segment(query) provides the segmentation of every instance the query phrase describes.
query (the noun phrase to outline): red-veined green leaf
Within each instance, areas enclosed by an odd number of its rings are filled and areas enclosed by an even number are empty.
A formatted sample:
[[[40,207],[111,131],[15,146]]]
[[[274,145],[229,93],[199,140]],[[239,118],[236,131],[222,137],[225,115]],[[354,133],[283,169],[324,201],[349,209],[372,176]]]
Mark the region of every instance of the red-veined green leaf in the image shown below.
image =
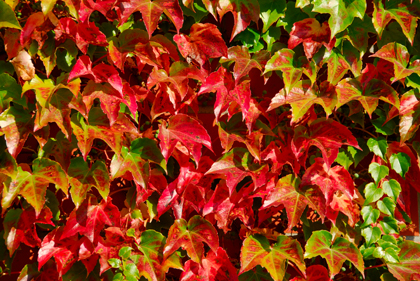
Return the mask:
[[[282,280],[286,272],[286,263],[291,262],[297,266],[302,273],[305,274],[306,268],[303,258],[303,251],[298,241],[283,235],[277,236],[277,241],[272,247],[268,240],[264,235],[256,234],[248,237],[244,240],[241,252],[241,265],[240,274],[253,268],[258,265],[265,267],[273,278],[274,280],[278,281]]]
[[[313,232],[310,238],[309,238],[305,247],[305,259],[320,256],[326,259],[332,277],[340,272],[343,264],[348,259],[358,270],[364,277],[364,265],[363,258],[360,252],[354,244],[341,237],[339,237],[333,241],[332,234],[324,230]]]
[[[365,0],[358,0],[348,3],[344,0],[330,1],[316,0],[312,3],[314,4],[313,11],[320,13],[327,13],[331,15],[328,21],[331,32],[331,39],[338,33],[346,29],[353,21],[355,17],[363,19],[367,5]]]

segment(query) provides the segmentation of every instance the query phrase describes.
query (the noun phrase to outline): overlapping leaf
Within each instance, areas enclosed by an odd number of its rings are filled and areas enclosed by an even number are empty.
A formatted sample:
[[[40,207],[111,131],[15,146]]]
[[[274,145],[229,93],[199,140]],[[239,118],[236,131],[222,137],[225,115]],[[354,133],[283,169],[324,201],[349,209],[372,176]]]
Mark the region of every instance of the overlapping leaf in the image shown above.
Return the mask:
[[[209,246],[212,251],[217,252],[219,245],[219,239],[215,228],[205,219],[199,216],[193,216],[188,222],[183,219],[179,219],[171,226],[163,253],[165,259],[180,247],[186,250],[188,255],[194,262],[201,263],[203,258],[204,250],[203,241]]]
[[[203,145],[212,151],[211,141],[207,132],[201,124],[196,120],[184,114],[178,114],[169,118],[169,125],[166,129],[165,125],[160,126],[159,136],[161,151],[166,160],[168,160],[172,153],[178,140],[189,150],[197,164],[199,162],[201,155],[201,147]]]
[[[286,265],[291,262],[298,267],[301,272],[305,275],[306,267],[303,258],[303,250],[298,242],[292,238],[281,235],[277,237],[277,241],[272,247],[267,238],[259,234],[248,236],[244,241],[241,251],[241,269],[239,273],[242,273],[251,269],[258,265],[260,265],[266,268],[275,281],[283,280],[286,270]]]

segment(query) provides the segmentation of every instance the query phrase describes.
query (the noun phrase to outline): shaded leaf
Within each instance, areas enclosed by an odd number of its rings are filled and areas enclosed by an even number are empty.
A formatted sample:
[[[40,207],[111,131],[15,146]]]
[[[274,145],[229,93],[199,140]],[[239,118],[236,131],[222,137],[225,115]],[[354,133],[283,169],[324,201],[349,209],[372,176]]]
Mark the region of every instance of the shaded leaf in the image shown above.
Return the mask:
[[[21,27],[17,19],[13,10],[9,5],[2,1],[0,3],[0,9],[2,12],[0,18],[0,28],[5,27],[20,29],[21,29]]]
[[[288,48],[293,49],[302,42],[303,46],[307,59],[311,59],[314,55],[321,47],[323,44],[330,52],[334,46],[335,42],[335,36],[331,41],[331,31],[327,23],[325,22],[321,25],[316,19],[312,18],[308,18],[298,22],[294,23],[293,26],[288,43]]]
[[[306,161],[308,148],[313,145],[317,147],[321,150],[322,155],[327,167],[330,167],[331,165],[337,157],[339,149],[342,145],[350,145],[360,150],[360,148],[356,139],[348,129],[348,128],[332,119],[319,118],[315,121],[307,128],[303,126],[298,126],[295,130],[294,136],[291,144],[293,153],[295,154],[296,158],[300,160],[303,165]]]
[[[359,219],[359,207],[352,201],[357,199],[358,197],[353,181],[348,171],[341,166],[334,166],[333,168],[329,168],[321,158],[316,158],[314,164],[308,168],[303,176],[301,185],[318,185],[323,194],[328,208],[326,214],[329,219],[334,222],[339,211],[347,215],[349,219],[349,224],[354,225]]]
[[[67,172],[68,174],[69,182],[71,186],[70,193],[72,197],[72,200],[78,208],[85,198],[87,193],[93,185],[97,189],[102,198],[106,200],[109,193],[110,187],[110,180],[107,167],[103,161],[98,160],[94,162],[90,169],[88,163],[84,161],[82,157],[72,158]]]

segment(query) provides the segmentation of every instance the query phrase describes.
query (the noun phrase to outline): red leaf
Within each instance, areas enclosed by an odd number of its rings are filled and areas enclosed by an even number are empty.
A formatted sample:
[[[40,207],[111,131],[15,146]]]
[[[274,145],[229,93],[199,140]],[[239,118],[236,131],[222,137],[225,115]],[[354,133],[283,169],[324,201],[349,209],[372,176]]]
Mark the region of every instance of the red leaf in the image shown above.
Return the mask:
[[[181,247],[186,250],[189,257],[194,261],[198,263],[202,262],[204,251],[203,241],[215,252],[217,252],[219,245],[218,235],[216,229],[205,219],[199,216],[194,216],[187,222],[183,219],[176,220],[169,230],[168,237],[164,250],[164,257],[165,259]]]
[[[13,106],[6,110],[1,113],[0,118],[0,126],[5,137],[6,143],[9,152],[15,159],[21,151],[29,135],[33,130],[33,119],[28,111],[21,109],[20,110],[16,107]]]
[[[288,220],[288,227],[286,232],[291,232],[292,228],[299,223],[302,214],[308,204],[308,202],[304,195],[303,195],[296,191],[301,181],[297,178],[295,178],[291,175],[287,175],[289,176],[282,177],[272,189],[268,190],[268,194],[265,198],[264,202],[260,210],[263,210],[272,207],[277,207],[283,204],[286,209]]]
[[[256,188],[257,188],[265,184],[267,181],[268,166],[266,165],[261,166],[257,165],[251,165],[251,159],[250,154],[247,149],[241,148],[233,148],[232,150],[225,154],[213,164],[206,174],[219,174],[226,179],[227,186],[229,190],[230,194],[232,194],[237,184],[243,180],[247,176],[251,176],[254,182]]]
[[[254,227],[254,216],[253,209],[248,207],[253,204],[252,198],[247,197],[245,193],[250,191],[244,188],[237,192],[234,189],[231,195],[225,183],[223,180],[216,188],[212,196],[203,209],[203,216],[213,213],[217,221],[218,227],[226,233],[228,232],[233,221],[238,218],[249,228]]]
[[[293,26],[288,43],[288,48],[293,49],[302,42],[307,59],[311,59],[313,56],[321,47],[323,44],[330,52],[334,46],[336,41],[335,37],[330,41],[331,31],[327,22],[323,22],[322,25],[314,18],[309,18],[295,23],[294,22]]]
[[[65,239],[63,237],[63,227],[58,227],[49,233],[45,236],[42,242],[41,247],[38,252],[38,270],[40,270],[47,261],[52,257],[55,259],[60,277],[68,271],[71,267],[77,260],[77,255],[79,247],[79,240],[77,236]]]
[[[207,257],[202,260],[201,265],[191,260],[189,260],[185,263],[184,270],[180,277],[180,281],[194,281],[192,280],[201,281],[233,281],[238,280],[236,269],[232,264],[227,254],[223,248],[219,247],[216,253],[212,251],[208,253]]]
[[[219,2],[215,5],[212,3],[212,7],[213,5],[217,6],[217,11],[221,20],[226,13],[231,12],[234,18],[234,24],[230,41],[232,41],[235,36],[246,29],[251,22],[251,20],[258,24],[259,19],[260,9],[259,1],[251,0],[244,0],[242,1],[216,1]],[[210,1],[204,1],[207,2],[206,7],[210,6]],[[210,9],[207,10],[211,11]]]
[[[264,50],[256,53],[251,56],[250,55],[247,47],[241,46],[233,46],[228,49],[228,54],[227,58],[222,58],[220,62],[222,63],[227,62],[234,62],[235,64],[233,71],[236,84],[238,84],[241,82],[241,78],[247,75],[253,68],[258,68],[261,72],[267,62],[270,58],[270,53]]]
[[[327,167],[330,167],[337,157],[339,149],[343,144],[350,145],[359,149],[358,143],[356,139],[348,129],[347,127],[331,119],[321,118],[313,122],[312,122],[308,129],[302,126],[296,127],[294,137],[292,141],[292,149],[297,159],[299,159],[303,165],[305,164],[309,147],[313,145],[317,146],[321,151],[322,155]]]
[[[58,25],[55,29],[55,37],[56,41],[64,41],[68,38],[75,42],[78,48],[85,54],[87,53],[88,45],[93,44],[91,45],[105,46],[109,45],[107,44],[106,37],[93,22],[84,22],[76,23],[70,18],[61,18]]]
[[[410,54],[405,46],[395,42],[393,42],[384,46],[374,54],[371,56],[377,57],[390,62],[394,64],[394,78],[392,82],[393,83],[399,80],[401,80],[413,73],[419,73],[420,69],[420,60],[415,60],[409,64],[410,60]]]
[[[83,93],[83,101],[86,107],[86,112],[85,110],[84,115],[88,114],[94,103],[94,100],[98,98],[101,102],[101,108],[108,118],[111,126],[115,123],[118,118],[120,109],[120,104],[123,103],[128,107],[131,113],[135,116],[137,109],[137,105],[136,98],[134,92],[130,87],[128,83],[124,83],[123,91],[125,95],[124,98],[121,98],[121,94],[111,86],[107,84],[100,84],[90,80],[84,88]]]
[[[354,183],[348,171],[341,166],[335,166],[331,168],[320,158],[316,158],[314,164],[308,168],[303,176],[301,185],[315,185],[319,186],[325,198],[327,206],[327,217],[335,223],[335,221],[337,214],[336,212],[340,211],[348,216],[350,225],[353,226],[359,221],[359,212],[360,214],[359,206],[352,201],[359,198],[358,194],[354,186]],[[332,209],[328,212],[328,208]]]
[[[174,36],[174,40],[177,44],[179,50],[184,57],[192,59],[198,62],[202,66],[210,58],[216,58],[228,55],[227,51],[227,47],[221,36],[220,32],[215,25],[208,23],[204,24],[200,23],[195,23],[191,28],[190,32],[190,36],[184,35],[182,34]]]
[[[44,208],[36,217],[35,208],[30,207],[23,210],[19,209],[12,209],[8,211],[5,217],[3,222],[4,230],[4,237],[6,244],[7,248],[9,251],[11,257],[15,251],[21,243],[23,243],[30,247],[37,247],[41,246],[41,241],[37,234],[35,222],[36,223],[48,224],[54,226],[51,220],[52,216],[50,209]]]
[[[71,237],[75,237],[78,233],[85,236],[95,245],[98,243],[99,233],[104,229],[105,225],[112,226],[119,226],[120,220],[120,213],[117,207],[111,203],[111,199],[107,202],[103,200],[100,204],[96,205],[91,204],[91,200],[87,199],[83,203],[77,210],[73,210],[70,215],[64,228],[61,239]]]
[[[4,46],[8,56],[8,60],[10,60],[15,57],[17,56],[21,49],[21,47],[19,41],[20,36],[21,32],[19,30],[11,28],[7,28],[5,32],[4,39]]]
[[[137,11],[141,12],[143,20],[147,30],[150,38],[157,27],[160,17],[164,12],[168,17],[174,24],[178,32],[181,28],[184,20],[183,13],[179,5],[177,0],[157,0],[153,1],[149,0],[135,0],[133,1],[125,2],[121,2],[117,12],[120,18],[120,25],[124,24],[127,20],[131,14]]]
[[[119,92],[122,98],[124,97],[123,90],[123,83],[121,78],[117,70],[113,66],[107,65],[103,63],[96,65],[92,70],[92,63],[89,56],[80,56],[77,62],[73,68],[69,75],[68,81],[72,80],[79,77],[86,77],[95,81],[95,83],[107,82],[115,89]]]
[[[25,25],[22,30],[20,36],[20,41],[22,46],[25,47],[30,43],[32,34],[35,29],[43,24],[45,20],[44,14],[42,12],[38,12],[38,13],[31,14],[28,18]]]
[[[163,156],[168,160],[177,142],[181,142],[188,150],[192,155],[197,164],[199,162],[201,155],[201,146],[203,145],[212,151],[211,142],[210,137],[204,127],[197,121],[187,115],[181,114],[175,115],[168,119],[169,125],[167,129],[165,125],[160,126],[158,138],[159,138]]]

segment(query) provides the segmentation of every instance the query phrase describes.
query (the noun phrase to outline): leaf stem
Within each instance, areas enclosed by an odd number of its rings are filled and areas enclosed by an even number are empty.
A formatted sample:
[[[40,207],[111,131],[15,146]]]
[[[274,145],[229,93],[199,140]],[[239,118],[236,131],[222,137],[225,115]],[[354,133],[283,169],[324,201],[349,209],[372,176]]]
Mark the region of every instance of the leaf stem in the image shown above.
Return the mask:
[[[109,194],[108,196],[111,196],[115,194],[116,193],[120,192],[121,191],[125,191],[130,189],[130,187],[126,187],[128,188],[122,188],[114,191]]]
[[[95,64],[107,56],[109,54],[106,54],[102,56],[94,61],[92,64],[93,66]]]
[[[356,127],[352,128],[355,129],[356,129],[364,132],[368,134],[374,138],[376,139],[376,136],[369,132],[364,129]]]
[[[371,266],[364,269],[367,270],[380,267],[386,266],[386,264],[381,264],[379,265]]]

